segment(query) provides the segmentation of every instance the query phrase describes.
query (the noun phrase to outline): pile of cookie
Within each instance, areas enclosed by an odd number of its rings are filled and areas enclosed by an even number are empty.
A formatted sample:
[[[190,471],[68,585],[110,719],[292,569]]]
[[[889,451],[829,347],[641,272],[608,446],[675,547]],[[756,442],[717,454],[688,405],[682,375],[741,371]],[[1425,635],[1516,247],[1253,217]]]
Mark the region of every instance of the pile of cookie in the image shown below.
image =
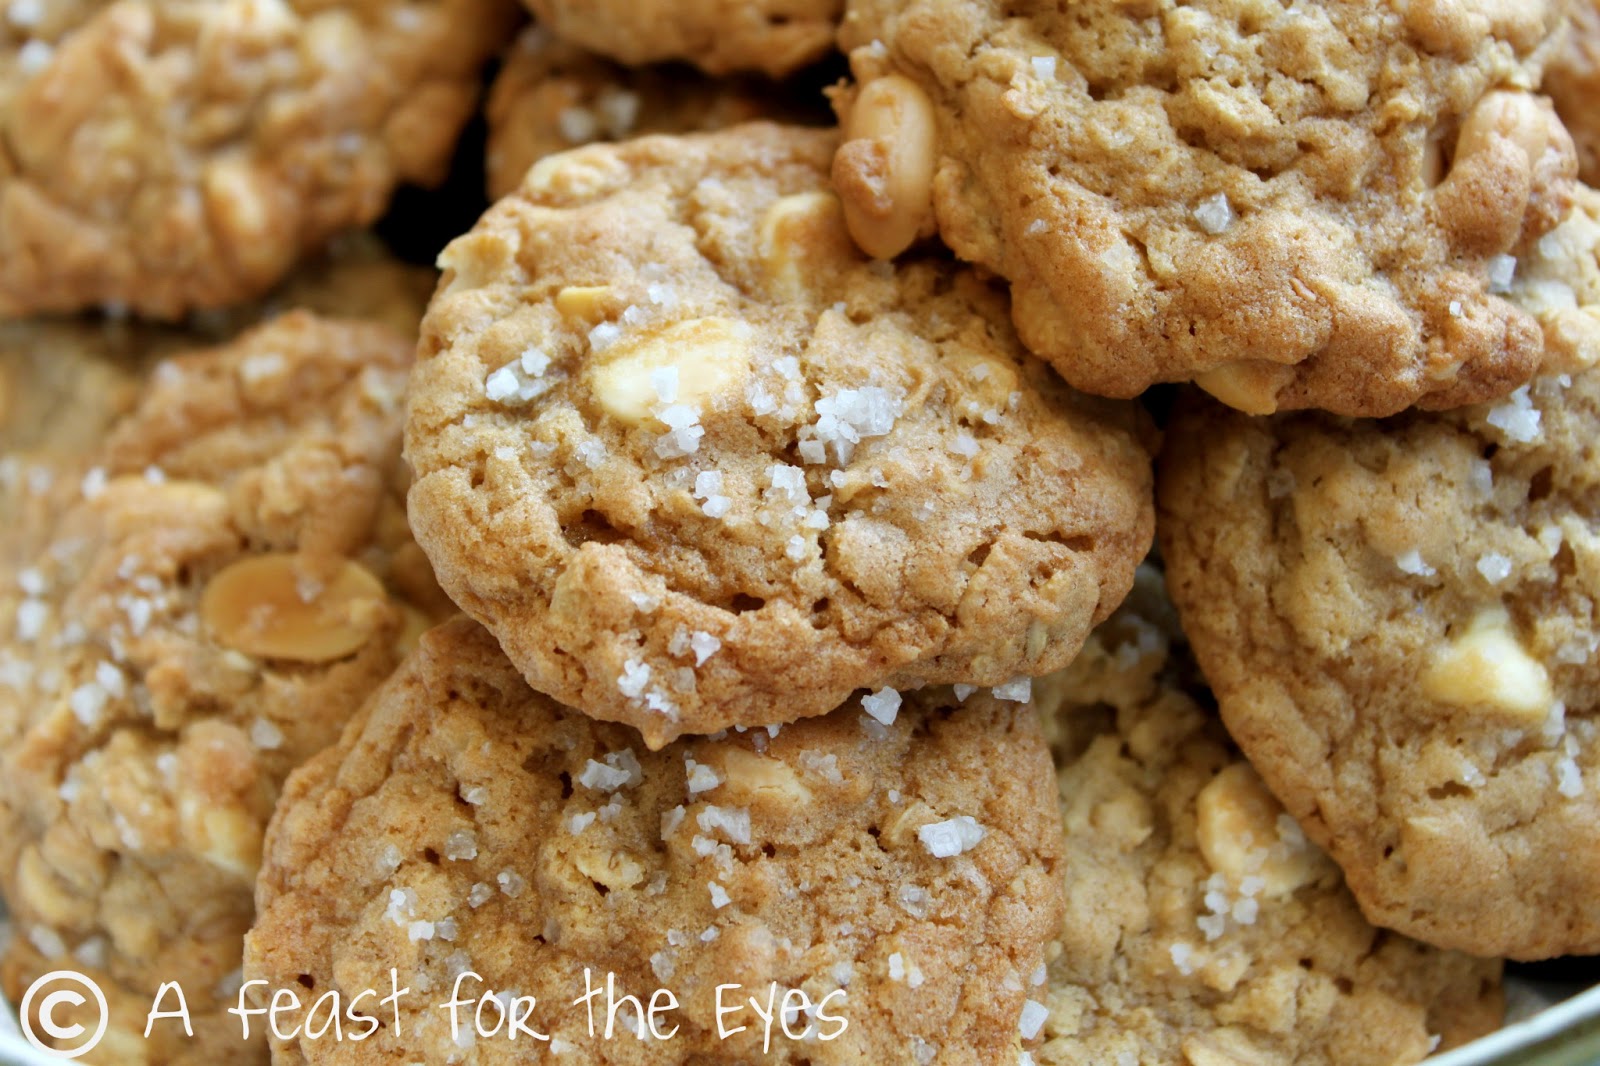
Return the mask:
[[[1600,7],[1549,0],[1082,1],[1066,5],[973,0],[526,0],[432,0],[12,0],[0,10],[0,789],[0,892],[13,925],[0,980],[13,1004],[51,970],[88,975],[109,1001],[93,1062],[1112,1064],[1411,1063],[1500,1026],[1502,962],[1600,951],[1600,193],[1600,123],[1585,109],[1600,66]],[[493,203],[426,268],[401,263],[380,239],[477,200],[481,181]],[[401,185],[447,183],[407,208]],[[487,139],[462,138],[482,99]]]

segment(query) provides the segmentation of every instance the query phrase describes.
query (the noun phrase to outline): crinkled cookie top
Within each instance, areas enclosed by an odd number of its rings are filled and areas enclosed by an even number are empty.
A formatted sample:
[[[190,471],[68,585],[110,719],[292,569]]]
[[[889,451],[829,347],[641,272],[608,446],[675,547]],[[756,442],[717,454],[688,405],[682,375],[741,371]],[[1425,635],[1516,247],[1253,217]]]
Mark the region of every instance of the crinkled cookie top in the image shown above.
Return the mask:
[[[1066,916],[1048,968],[1046,1012],[1034,1012],[1045,1039],[1033,1057],[1044,1066],[1096,1063],[1300,1063],[1318,1066],[1382,1066],[1419,1061],[1437,1047],[1453,1047],[1497,1028],[1501,1022],[1500,963],[1436,949],[1374,927],[1362,915],[1335,867],[1278,804],[1208,710],[1155,571],[1144,568],[1139,588],[1119,612],[1097,629],[1071,667],[1038,683],[1040,707],[1056,753],[1065,830]]]
[[[935,257],[873,265],[853,249],[825,175],[835,141],[829,133],[753,123],[721,133],[586,148],[547,159],[441,256],[447,272],[426,318],[408,401],[407,454],[419,476],[408,501],[417,536],[455,602],[488,626],[534,687],[592,715],[636,725],[653,748],[678,735],[785,721],[830,711],[858,688],[1019,684],[1068,662],[1091,626],[1120,603],[1150,537],[1149,466],[1136,409],[1075,394],[1014,340],[1001,297],[971,272]]]
[[[1255,421],[1206,404],[1172,424],[1160,478],[1162,539],[1176,601],[1231,732],[1287,807],[1344,868],[1352,889],[1372,921],[1437,943],[1486,956],[1533,958],[1600,951],[1600,677],[1600,541],[1594,532],[1600,519],[1600,372],[1584,369],[1545,375],[1496,405],[1368,423],[1304,416]]]
[[[1243,0],[1036,3],[851,0],[840,34],[860,84],[837,98],[846,136],[835,171],[857,234],[875,254],[890,255],[933,226],[956,252],[1010,280],[1019,335],[1079,389],[1128,397],[1156,382],[1194,380],[1229,404],[1251,413],[1312,407],[1349,415],[1387,415],[1412,405],[1441,409],[1499,397],[1532,376],[1541,352],[1538,329],[1502,295],[1529,244],[1563,216],[1575,165],[1571,143],[1548,104],[1532,93],[1563,16],[1560,2],[1476,4],[1465,0],[1278,2]]]
[[[476,1034],[468,1012],[459,1031],[433,1003],[491,995],[534,997],[528,1022],[573,1061],[612,1065],[766,1061],[813,1066],[928,1061],[984,1066],[1016,1058],[1025,988],[1060,917],[1060,834],[1047,751],[1032,707],[973,693],[962,704],[945,688],[906,698],[887,723],[857,707],[774,730],[686,740],[649,753],[632,730],[590,719],[530,690],[484,629],[461,618],[431,631],[340,740],[292,777],[270,831],[260,888],[261,916],[248,941],[245,976],[274,988],[388,992],[391,968],[418,993],[402,1004],[400,1030],[377,1033],[363,1054],[440,1061],[468,1046],[479,1063],[527,1062],[528,1040]],[[613,1040],[588,1029],[584,970],[595,985],[641,1001],[618,1015]],[[770,1051],[749,997],[766,1007],[774,983],[796,1041],[773,1029]],[[655,1032],[674,1036],[638,1042],[632,1027],[660,989],[677,1005],[655,1019]],[[276,1048],[281,1062],[325,1055],[326,1043],[292,1041]],[[723,1003],[741,1005],[718,1028],[718,985]]]
[[[294,766],[335,739],[344,721],[396,664],[406,641],[446,607],[405,524],[399,436],[410,341],[384,327],[291,313],[221,348],[180,356],[158,365],[133,411],[117,423],[65,509],[27,566],[0,570],[0,887],[19,933],[0,969],[11,1001],[45,969],[86,968],[145,1009],[119,1012],[106,1044],[111,1061],[213,1062],[266,1050],[238,1042],[236,1022],[221,1014],[250,919],[263,832],[282,781]],[[204,1034],[192,1048],[170,1033],[145,1046],[140,1022],[160,982],[179,980]]]
[[[54,312],[102,306],[162,318],[240,302],[268,291],[299,257],[344,229],[367,224],[382,212],[396,183],[438,181],[477,98],[479,66],[510,31],[509,0],[351,0],[339,4],[304,0],[20,0],[0,26],[0,313]]]

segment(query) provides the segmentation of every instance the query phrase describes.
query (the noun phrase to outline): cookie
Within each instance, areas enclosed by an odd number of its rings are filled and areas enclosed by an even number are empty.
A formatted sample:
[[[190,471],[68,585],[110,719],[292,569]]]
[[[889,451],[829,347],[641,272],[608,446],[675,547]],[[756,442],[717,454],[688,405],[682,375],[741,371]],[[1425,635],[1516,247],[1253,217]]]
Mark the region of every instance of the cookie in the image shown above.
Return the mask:
[[[835,28],[845,0],[656,0],[642,4],[634,0],[523,0],[529,9],[558,37],[629,66],[684,60],[715,76],[751,70],[772,77],[784,77],[827,55],[833,48]]]
[[[1541,88],[1552,100],[1561,119],[1571,135],[1576,147],[1580,177],[1588,184],[1600,184],[1600,120],[1593,112],[1593,102],[1600,89],[1600,5],[1593,0],[1574,0],[1570,7],[1571,21],[1565,45],[1549,64]]]
[[[100,445],[111,422],[129,410],[137,396],[141,369],[147,361],[151,338],[145,331],[119,323],[83,323],[47,320],[43,321],[0,321],[0,452],[9,458],[26,453],[57,455],[87,454]]]
[[[1164,622],[1159,573],[1150,570],[1139,593],[1093,635],[1072,667],[1037,684],[1060,770],[1067,912],[1045,976],[1044,1006],[1029,1019],[1045,1036],[1032,1058],[1041,1066],[1077,1064],[1305,1064],[1389,1066],[1420,1061],[1435,1049],[1452,1047],[1498,1028],[1502,1013],[1499,962],[1442,951],[1371,926],[1362,915],[1333,863],[1305,837],[1234,748],[1193,682],[1188,656]]]
[[[160,331],[120,322],[22,321],[0,321],[0,516],[0,581],[29,563],[46,541],[54,515],[78,496],[78,483],[103,443],[110,426],[136,403],[142,379],[172,336]]]
[[[859,84],[836,98],[846,136],[833,171],[856,236],[873,255],[892,256],[934,229],[960,255],[1010,280],[1019,336],[1076,387],[1105,396],[1134,396],[1156,382],[1192,380],[1249,414],[1314,407],[1346,415],[1385,416],[1412,405],[1443,409],[1500,397],[1531,377],[1540,358],[1539,330],[1502,293],[1531,243],[1563,217],[1575,166],[1571,142],[1547,103],[1532,94],[1563,19],[1555,0],[1503,5],[1486,14],[1470,4],[1328,1],[1288,8],[1223,0],[1014,6],[995,0],[851,0],[840,34]]]
[[[491,90],[486,109],[489,130],[486,165],[489,197],[495,200],[515,190],[529,168],[543,157],[581,145],[652,133],[681,133],[713,130],[764,117],[798,119],[811,117],[803,105],[753,80],[713,79],[679,67],[628,68],[604,59],[551,36],[541,25],[526,29],[506,56]]]
[[[408,507],[417,536],[455,602],[491,629],[534,688],[594,716],[636,725],[652,749],[682,734],[787,721],[833,709],[858,688],[1017,684],[1066,664],[1088,631],[1120,601],[1149,539],[1148,460],[1134,407],[1080,397],[1019,346],[1005,321],[1005,300],[974,273],[934,257],[873,265],[853,250],[825,176],[834,144],[831,133],[754,123],[719,133],[593,146],[547,159],[440,257],[446,273],[426,318],[408,401],[407,454],[417,474]]]
[[[0,128],[8,150],[0,171],[0,315],[63,311],[102,306],[170,320],[192,309],[231,305],[261,295],[283,278],[297,258],[342,230],[367,224],[381,213],[397,183],[442,180],[459,130],[476,106],[480,65],[508,36],[514,10],[507,0],[356,0],[333,4],[303,0],[127,0],[101,4],[52,0],[25,3],[0,25]]]
[[[524,1062],[546,1049],[584,1063],[997,1063],[1015,1059],[1025,987],[1061,914],[1059,840],[1048,753],[1032,707],[973,693],[961,704],[947,688],[909,696],[891,714],[863,712],[865,700],[783,729],[681,741],[659,752],[643,751],[631,729],[595,721],[531,691],[482,627],[461,618],[432,631],[333,747],[292,776],[270,831],[244,973],[257,1004],[283,989],[350,1000],[368,989],[390,993],[390,970],[410,990],[393,1022],[362,1045],[293,1040],[275,1046],[275,1062],[441,1061],[465,1052],[481,1063]],[[490,1032],[495,1006],[474,1018],[476,1001],[498,994],[534,999],[523,1017],[550,1042]],[[591,987],[639,998],[605,1030],[609,1004],[575,1002]],[[780,1008],[770,1036],[747,1000],[767,1005],[773,986]],[[465,998],[457,1029],[438,1004]],[[654,1025],[655,1036],[640,1043],[635,1022]],[[649,1016],[668,992],[677,1006]],[[787,1006],[791,1036],[777,1032]]]
[[[1593,442],[1600,427],[1600,374],[1588,367],[1556,365],[1501,403],[1372,423],[1306,415],[1255,421],[1199,404],[1171,425],[1159,479],[1161,537],[1178,608],[1232,734],[1288,809],[1341,865],[1370,920],[1447,948],[1525,959],[1600,951],[1600,701],[1599,553],[1593,534],[1599,496]],[[1593,326],[1593,305],[1567,310],[1566,321]],[[1588,272],[1594,273],[1592,216]],[[1572,239],[1573,219],[1556,233]]]
[[[267,319],[298,308],[326,316],[382,323],[414,340],[422,317],[438,279],[438,270],[402,261],[369,233],[352,233],[334,239],[323,254],[302,264],[255,310],[256,319]]]
[[[189,1042],[175,1022],[142,1040],[145,1010],[118,1011],[102,1051],[108,1062],[214,1063],[230,1038],[226,1061],[265,1060],[265,1043],[239,1044],[236,1023],[220,1014],[237,979],[265,823],[288,770],[335,739],[341,725],[390,670],[427,619],[448,609],[405,525],[399,435],[410,342],[383,326],[327,320],[290,313],[224,347],[172,358],[156,368],[133,411],[117,423],[30,566],[0,574],[0,884],[20,936],[0,965],[5,993],[14,1002],[40,971],[65,967],[89,973],[115,998],[149,1005],[162,981],[181,981],[197,1026],[207,1034]]]

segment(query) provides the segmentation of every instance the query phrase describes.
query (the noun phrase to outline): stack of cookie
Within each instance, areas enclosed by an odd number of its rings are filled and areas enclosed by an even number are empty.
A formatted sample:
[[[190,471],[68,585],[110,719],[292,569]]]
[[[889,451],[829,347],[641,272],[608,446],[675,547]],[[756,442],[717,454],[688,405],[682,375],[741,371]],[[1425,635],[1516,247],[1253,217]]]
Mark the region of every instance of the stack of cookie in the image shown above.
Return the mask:
[[[999,0],[527,0],[537,24],[519,29],[509,0],[124,0],[106,5],[14,0],[0,21],[0,311],[0,653],[0,889],[15,926],[0,972],[13,1002],[51,970],[88,974],[107,994],[110,1024],[88,1062],[1184,1064],[1411,1063],[1499,1026],[1501,961],[1600,951],[1600,540],[1600,195],[1578,181],[1599,18],[1554,1],[1000,4]],[[399,183],[449,179],[428,212],[495,200],[424,272],[357,231],[384,214]],[[495,54],[481,172],[453,151]],[[397,206],[382,232],[424,225]]]

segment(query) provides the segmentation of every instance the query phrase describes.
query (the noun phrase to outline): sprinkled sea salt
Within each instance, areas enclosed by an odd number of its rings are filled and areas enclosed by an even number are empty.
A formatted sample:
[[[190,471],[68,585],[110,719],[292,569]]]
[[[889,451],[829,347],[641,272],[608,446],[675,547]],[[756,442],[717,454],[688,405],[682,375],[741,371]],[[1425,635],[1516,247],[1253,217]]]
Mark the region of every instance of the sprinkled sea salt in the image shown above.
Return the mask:
[[[974,848],[984,839],[987,831],[970,816],[962,815],[943,821],[925,825],[918,829],[919,840],[930,854],[938,858],[954,857]]]
[[[1201,200],[1193,209],[1194,217],[1203,230],[1212,235],[1219,235],[1230,229],[1234,216],[1231,205],[1225,194],[1219,193]]]
[[[263,718],[256,718],[253,722],[250,729],[250,738],[253,745],[260,750],[275,750],[281,747],[285,738],[280,728],[270,721]]]
[[[651,669],[649,665],[637,660],[630,660],[625,662],[622,675],[617,682],[619,691],[628,698],[638,698],[643,692],[651,677]]]
[[[902,700],[901,695],[894,689],[886,687],[875,692],[862,696],[862,709],[874,719],[885,726],[892,725],[896,719]]]
[[[1396,565],[1404,573],[1416,576],[1432,576],[1436,573],[1435,569],[1423,561],[1418,551],[1413,549],[1403,553],[1395,558]]]
[[[1496,293],[1505,293],[1509,290],[1514,279],[1517,267],[1517,261],[1515,257],[1504,254],[1491,257],[1488,264],[1488,278],[1490,291]]]
[[[1524,385],[1513,392],[1509,398],[1508,402],[1491,409],[1487,416],[1487,421],[1504,432],[1509,439],[1523,444],[1537,440],[1541,433],[1541,412],[1534,407],[1530,398],[1528,385]]]
[[[1030,1040],[1037,1036],[1049,1014],[1048,1009],[1041,1004],[1033,1001],[1026,1001],[1023,1006],[1019,1020],[1018,1030],[1024,1040]]]
[[[610,793],[624,787],[638,784],[642,779],[642,768],[630,748],[608,753],[602,762],[589,758],[578,778],[578,782],[587,788]]]
[[[1492,584],[1496,584],[1506,579],[1510,575],[1512,568],[1511,560],[1503,554],[1496,552],[1489,552],[1481,556],[1477,561],[1476,568],[1486,581]]]
[[[1031,678],[1023,676],[996,687],[992,690],[995,698],[1001,700],[1026,703],[1031,699]]]

